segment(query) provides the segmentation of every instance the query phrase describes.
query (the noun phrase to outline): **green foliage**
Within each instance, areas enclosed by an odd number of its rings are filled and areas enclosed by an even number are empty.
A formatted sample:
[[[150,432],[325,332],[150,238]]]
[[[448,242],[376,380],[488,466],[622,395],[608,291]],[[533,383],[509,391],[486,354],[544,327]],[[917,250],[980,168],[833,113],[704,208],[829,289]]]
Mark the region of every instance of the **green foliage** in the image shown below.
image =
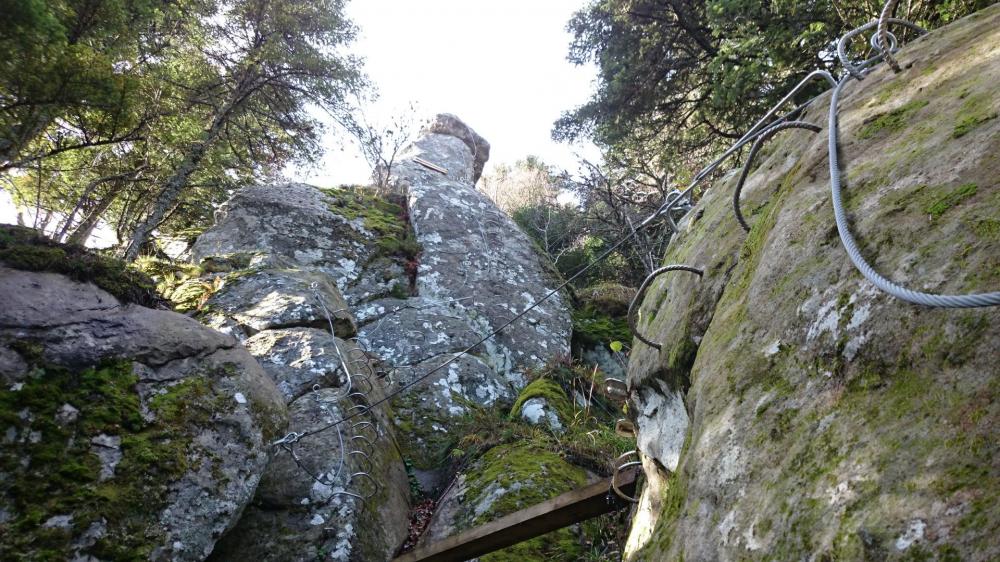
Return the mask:
[[[59,273],[77,281],[91,282],[124,302],[153,307],[159,306],[162,302],[156,293],[156,287],[153,281],[143,273],[130,269],[121,261],[92,252],[77,246],[59,244],[26,227],[0,225],[0,262],[9,267],[22,270]]]
[[[652,167],[670,171],[679,178],[700,166],[707,155],[741,134],[810,70],[832,66],[831,44],[846,31],[878,17],[882,3],[851,1],[839,3],[795,1],[777,3],[754,0],[726,0],[661,2],[657,0],[593,0],[573,16],[567,27],[573,36],[568,59],[576,64],[597,64],[599,84],[589,102],[565,114],[554,124],[553,135],[557,140],[594,139],[610,156],[628,161],[636,172]],[[905,18],[931,29],[992,4],[991,0],[953,0],[909,5]],[[801,92],[799,102],[819,92],[827,86],[817,83]],[[855,59],[863,56],[860,40],[850,53]]]
[[[288,162],[313,163],[320,153],[321,124],[304,108],[315,103],[334,113],[346,111],[348,92],[364,90],[358,60],[343,53],[342,47],[352,40],[355,30],[344,15],[342,0],[309,2],[256,0],[183,0],[114,2],[53,1],[6,2],[0,36],[0,172],[12,172],[6,185],[19,207],[41,209],[36,226],[46,227],[53,216],[65,216],[54,228],[42,228],[56,239],[83,243],[101,218],[112,226],[121,241],[130,241],[128,257],[151,249],[145,240],[155,227],[161,234],[186,233],[211,225],[214,210],[238,188],[276,176]]]

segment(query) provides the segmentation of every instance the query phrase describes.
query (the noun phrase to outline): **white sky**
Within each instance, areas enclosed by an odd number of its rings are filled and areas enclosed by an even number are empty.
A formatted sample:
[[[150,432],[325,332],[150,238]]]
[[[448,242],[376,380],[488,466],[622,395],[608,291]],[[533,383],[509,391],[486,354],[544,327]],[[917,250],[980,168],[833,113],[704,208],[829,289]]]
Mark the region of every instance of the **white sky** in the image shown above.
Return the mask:
[[[415,102],[421,118],[444,112],[457,115],[491,144],[491,158],[487,166],[511,162],[532,154],[557,167],[576,171],[574,152],[596,159],[597,151],[592,145],[571,147],[550,140],[551,124],[565,111],[583,103],[589,97],[596,71],[592,66],[576,67],[566,60],[570,36],[564,29],[573,12],[585,6],[586,0],[353,0],[348,3],[348,14],[361,31],[350,51],[364,55],[366,71],[379,90],[381,98],[367,114],[376,122]],[[291,172],[294,179],[325,185],[368,182],[370,171],[354,146],[340,142],[330,134],[326,140],[327,153],[318,169]]]

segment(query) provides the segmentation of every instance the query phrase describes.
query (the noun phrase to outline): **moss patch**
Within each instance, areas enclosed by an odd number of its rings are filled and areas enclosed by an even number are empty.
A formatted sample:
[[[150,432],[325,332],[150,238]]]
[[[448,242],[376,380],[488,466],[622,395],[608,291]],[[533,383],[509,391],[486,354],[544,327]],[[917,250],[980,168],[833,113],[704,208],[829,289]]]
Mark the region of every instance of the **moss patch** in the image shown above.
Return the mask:
[[[888,133],[898,132],[908,125],[914,113],[920,109],[926,106],[929,102],[925,100],[913,100],[891,111],[877,115],[866,121],[857,134],[862,139],[869,139],[883,132]]]
[[[992,108],[993,98],[992,92],[984,92],[976,95],[968,96],[958,112],[952,134],[952,138],[961,138],[975,129],[987,121],[997,118],[999,113]]]
[[[0,225],[0,262],[9,267],[29,271],[59,273],[77,281],[93,283],[123,302],[153,307],[162,305],[162,300],[158,297],[154,282],[144,274],[129,268],[122,261],[94,253],[81,247],[62,244],[50,240],[33,229],[10,225]]]
[[[18,389],[0,390],[0,426],[17,434],[13,442],[3,444],[0,469],[6,476],[0,486],[6,504],[12,508],[11,518],[0,525],[0,558],[69,559],[74,550],[71,541],[102,520],[107,533],[81,552],[103,559],[123,560],[146,559],[161,536],[154,516],[166,504],[169,485],[192,467],[188,452],[194,424],[207,424],[222,407],[212,392],[207,378],[194,377],[177,384],[148,402],[149,411],[157,418],[151,422],[143,418],[131,361],[123,359],[108,360],[88,368],[72,369],[51,365],[41,360],[41,349],[21,343],[14,347],[30,365],[29,376]],[[121,438],[121,458],[111,477],[101,481],[101,462],[90,440],[101,435]],[[72,516],[69,529],[45,527],[44,522],[59,515]],[[60,414],[66,404],[79,411],[75,419]]]
[[[467,473],[465,498],[470,508],[465,515],[468,526],[479,525],[531,506],[586,484],[587,478],[583,469],[571,465],[554,452],[531,444],[513,445],[494,447]],[[579,560],[584,552],[580,542],[570,528],[565,528],[481,557],[483,561],[521,560],[526,561],[559,560]]]
[[[976,194],[977,190],[977,185],[973,183],[967,183],[958,187],[939,198],[924,209],[933,218],[939,218],[950,209]]]
[[[606,345],[613,341],[629,342],[633,338],[625,316],[612,316],[590,304],[572,312],[573,326],[573,342],[576,349],[598,345]]]
[[[545,399],[549,406],[554,409],[564,424],[573,419],[573,409],[566,393],[560,385],[552,379],[544,378],[539,378],[524,388],[513,405],[509,415],[513,418],[519,418],[521,409],[526,401],[536,397]]]

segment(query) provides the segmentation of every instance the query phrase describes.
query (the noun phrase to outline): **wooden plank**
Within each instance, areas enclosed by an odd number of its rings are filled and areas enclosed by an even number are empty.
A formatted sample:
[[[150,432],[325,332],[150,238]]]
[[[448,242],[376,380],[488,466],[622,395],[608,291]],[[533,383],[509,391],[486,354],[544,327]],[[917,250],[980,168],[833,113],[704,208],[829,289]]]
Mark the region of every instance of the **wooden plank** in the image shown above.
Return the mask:
[[[412,551],[395,558],[393,562],[459,562],[492,552],[593,517],[616,511],[631,504],[623,500],[610,491],[611,479],[607,478],[582,488],[572,491],[493,521]],[[639,471],[638,467],[620,472],[618,479],[619,487],[626,495],[634,495]]]

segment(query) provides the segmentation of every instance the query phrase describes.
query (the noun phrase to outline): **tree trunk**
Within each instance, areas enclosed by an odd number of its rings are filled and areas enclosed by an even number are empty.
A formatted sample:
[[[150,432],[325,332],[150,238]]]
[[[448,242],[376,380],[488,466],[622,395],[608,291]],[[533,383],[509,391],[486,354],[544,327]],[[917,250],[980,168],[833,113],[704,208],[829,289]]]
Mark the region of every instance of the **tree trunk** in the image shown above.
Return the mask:
[[[167,181],[152,205],[148,214],[144,220],[137,225],[128,244],[122,253],[123,259],[130,262],[136,259],[143,244],[148,240],[153,230],[163,222],[169,211],[175,207],[192,173],[196,170],[210,147],[219,137],[233,107],[229,106],[214,117],[212,124],[204,133],[201,140],[194,142],[184,159]]]
[[[68,237],[65,243],[83,246],[92,234],[105,212],[117,198],[123,187],[124,180],[119,180],[111,191],[101,198],[97,204],[87,212],[86,216]]]

